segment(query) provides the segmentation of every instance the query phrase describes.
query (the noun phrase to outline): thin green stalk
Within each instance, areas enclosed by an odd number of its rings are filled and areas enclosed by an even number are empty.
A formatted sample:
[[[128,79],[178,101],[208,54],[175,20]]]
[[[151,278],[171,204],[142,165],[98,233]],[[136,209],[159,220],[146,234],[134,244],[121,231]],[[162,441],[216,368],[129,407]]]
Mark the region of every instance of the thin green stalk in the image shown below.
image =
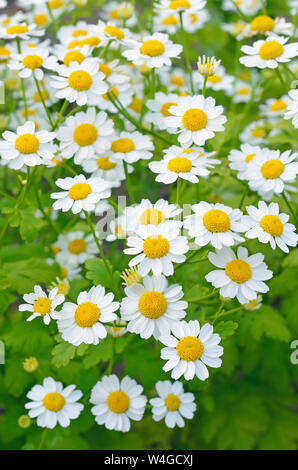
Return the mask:
[[[285,90],[287,87],[287,86],[278,67],[274,69],[278,77],[278,78],[282,85]]]
[[[101,51],[99,55],[99,57],[100,59],[105,57],[107,50],[108,52],[109,47],[113,41],[113,39],[110,39],[107,43],[106,45]]]
[[[106,375],[110,375],[112,371],[114,363],[115,357],[115,352],[116,340],[117,339],[113,338],[112,349],[112,355],[109,362],[108,369],[107,367]]]
[[[66,110],[69,103],[68,100],[65,99],[61,108],[59,112],[57,112],[57,118],[52,128],[52,130],[55,130],[60,122],[63,120],[63,116],[65,111]]]
[[[179,207],[180,204],[179,203],[180,198],[181,186],[181,178],[178,178],[177,182],[176,195],[176,203]]]
[[[208,76],[205,76],[204,79],[202,90],[202,94],[205,98],[206,91],[206,87]]]
[[[54,223],[50,217],[45,211],[41,202],[40,197],[40,190],[38,190],[36,185],[35,184],[34,188],[37,202],[38,206],[44,217],[47,222],[58,236],[59,232],[57,228]]]
[[[42,450],[44,446],[48,432],[48,428],[45,428],[41,436],[41,439],[37,450]]]
[[[153,100],[155,96],[156,80],[156,75],[155,68],[152,68],[151,75],[151,96]]]
[[[214,296],[216,292],[215,293],[215,288],[212,292],[212,293],[206,295],[201,297],[195,298],[188,300],[189,303],[198,303],[202,301],[210,298]]]
[[[245,199],[248,193],[249,188],[247,183],[246,185],[242,195],[239,205],[239,209],[241,210]]]
[[[38,80],[34,77],[35,84],[43,106],[47,115],[49,122],[52,127],[54,127],[54,124],[52,119],[51,116],[50,112],[47,106],[46,105],[43,94],[42,93]]]
[[[49,14],[50,17],[53,24],[54,28],[56,32],[59,30],[59,26],[56,20],[56,18],[55,18],[51,8],[49,4],[49,2],[46,3],[46,4]]]
[[[288,199],[285,194],[285,192],[282,192],[282,196],[289,210],[290,211],[295,222],[296,225],[297,222],[297,218],[293,208],[292,207]]]

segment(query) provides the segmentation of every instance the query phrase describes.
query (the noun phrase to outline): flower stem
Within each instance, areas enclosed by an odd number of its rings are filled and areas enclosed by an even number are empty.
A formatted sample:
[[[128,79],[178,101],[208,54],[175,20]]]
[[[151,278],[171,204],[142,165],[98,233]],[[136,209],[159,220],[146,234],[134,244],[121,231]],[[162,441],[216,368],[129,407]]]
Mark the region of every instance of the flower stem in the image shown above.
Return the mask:
[[[44,446],[45,442],[48,432],[48,428],[45,428],[41,436],[41,439],[37,450],[42,450]]]
[[[282,196],[289,210],[290,211],[295,222],[296,225],[297,219],[297,218],[293,208],[292,207],[286,195],[285,196],[285,192],[282,192]]]
[[[277,68],[273,69],[275,70],[279,80],[281,82],[282,86],[282,87],[286,89],[287,87],[285,82],[279,69]]]
[[[205,76],[204,79],[202,90],[202,94],[205,98],[206,91],[206,87],[208,76]]]
[[[50,4],[49,6],[49,2],[46,2],[46,6],[48,10],[49,14],[50,17],[53,24],[54,28],[56,32],[59,30],[59,27],[56,20],[55,15],[54,17]]]
[[[47,106],[46,105],[43,94],[42,93],[38,80],[34,77],[34,79],[38,93],[40,97],[42,104],[46,112],[50,124],[53,128],[54,124],[53,121],[51,117],[50,112]]]
[[[241,210],[243,205],[249,189],[248,184],[246,184],[245,188],[242,195],[239,206],[240,211]]]

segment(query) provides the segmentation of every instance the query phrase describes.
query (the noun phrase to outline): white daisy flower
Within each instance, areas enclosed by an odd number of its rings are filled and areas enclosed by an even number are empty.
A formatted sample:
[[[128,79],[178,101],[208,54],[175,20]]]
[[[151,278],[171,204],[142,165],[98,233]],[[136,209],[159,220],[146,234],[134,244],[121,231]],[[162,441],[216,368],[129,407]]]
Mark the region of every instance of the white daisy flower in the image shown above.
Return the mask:
[[[239,80],[236,83],[234,91],[233,101],[236,103],[249,102],[251,98],[252,91],[252,87],[250,83],[245,81]]]
[[[111,188],[120,187],[122,181],[126,179],[126,178],[122,161],[111,161],[112,152],[108,151],[110,152],[105,152],[105,156],[98,156],[82,161],[81,165],[84,171],[88,173],[92,173],[92,178],[101,178],[107,182]],[[130,165],[128,165],[128,172],[132,173],[134,168]]]
[[[275,35],[271,35],[265,40],[258,40],[251,46],[245,45],[241,47],[241,51],[248,55],[240,57],[240,63],[248,67],[269,68],[273,69],[278,67],[278,63],[285,63],[291,61],[289,60],[298,55],[298,43],[286,44],[289,38]]]
[[[158,340],[167,347],[161,349],[161,358],[167,361],[162,370],[167,372],[172,370],[171,377],[176,380],[183,376],[187,380],[192,380],[195,375],[202,381],[206,380],[210,376],[206,366],[219,368],[222,363],[220,357],[223,353],[223,347],[218,345],[222,338],[217,334],[213,334],[213,326],[207,323],[200,328],[200,323],[196,320],[188,322],[182,321],[174,325],[173,330],[173,335],[162,335]]]
[[[237,233],[245,231],[245,226],[242,222],[243,215],[241,210],[237,209],[232,209],[231,207],[218,203],[212,204],[202,201],[198,204],[194,204],[191,209],[196,213],[185,217],[184,222],[184,227],[187,229],[190,236],[195,238],[195,243],[199,246],[205,246],[209,243],[216,248],[220,249],[225,246],[232,246],[245,240]]]
[[[286,113],[284,115],[285,120],[291,119],[292,123],[295,128],[298,128],[298,90],[290,90],[288,94],[291,101],[289,105],[288,105],[286,109]]]
[[[155,9],[170,13],[177,13],[181,12],[194,13],[199,11],[203,9],[206,4],[206,0],[159,0],[159,2],[154,4]]]
[[[168,127],[165,122],[165,117],[172,116],[168,109],[172,106],[177,105],[177,101],[178,95],[173,93],[167,94],[158,91],[155,95],[154,99],[149,99],[146,103],[146,107],[150,110],[146,114],[144,118],[147,121],[154,124],[156,126],[161,130],[165,130]]]
[[[260,113],[267,118],[271,119],[274,118],[278,118],[284,115],[284,113],[287,107],[290,103],[290,98],[286,95],[281,96],[283,97],[277,98],[272,98],[268,99],[265,103],[260,105]]]
[[[142,199],[140,204],[133,206],[125,208],[123,213],[124,223],[125,230],[132,232],[134,232],[143,225],[148,225],[152,224],[157,226],[161,223],[166,221],[166,220],[174,218],[182,212],[182,209],[174,204],[169,204],[169,202],[163,199],[159,199],[156,203],[152,204],[149,199]]]
[[[14,39],[19,38],[23,40],[29,40],[33,36],[42,36],[45,32],[42,30],[38,30],[35,24],[31,24],[27,25],[26,23],[11,24],[9,21],[8,25],[2,25],[0,28],[0,38],[5,39]]]
[[[231,95],[234,90],[234,80],[235,80],[233,76],[227,74],[225,69],[222,65],[218,65],[215,73],[207,77],[206,87],[211,89],[215,91],[224,91],[227,95]],[[198,72],[194,72],[193,77],[194,83],[202,89],[204,81],[204,77]]]
[[[104,73],[106,81],[111,87],[113,86],[122,85],[129,82],[130,78],[128,74],[125,66],[119,65],[119,60],[117,59],[107,63],[100,59],[99,60],[99,71]]]
[[[185,31],[189,33],[193,33],[203,28],[207,22],[210,18],[210,16],[207,10],[203,9],[198,13],[188,13],[186,10],[183,14],[183,23]]]
[[[144,135],[137,131],[131,132],[122,131],[117,139],[115,139],[112,141],[110,150],[112,151],[111,160],[116,162],[120,160],[120,161],[124,161],[127,163],[134,163],[141,159],[145,159],[147,160],[152,158],[152,151],[154,148],[152,141],[149,136]]]
[[[163,32],[168,34],[171,35],[175,34],[179,29],[179,16],[177,13],[173,12],[169,13],[169,12],[158,11],[156,15],[154,15],[153,22],[153,31],[156,32]]]
[[[42,164],[44,159],[53,158],[56,151],[56,146],[52,143],[57,133],[45,131],[47,130],[36,131],[35,123],[32,121],[27,121],[24,125],[17,127],[17,132],[6,131],[2,134],[4,140],[0,141],[0,154],[3,160],[8,163],[9,168],[16,169],[16,170],[21,169],[25,165],[31,167]]]
[[[112,1],[111,2],[105,3],[102,8],[101,13],[102,17],[107,21],[109,20],[120,26],[123,24],[124,20],[127,27],[135,26],[136,22],[136,18],[133,4],[125,1],[120,3]]]
[[[273,18],[267,15],[259,15],[254,18],[243,30],[237,37],[238,41],[246,37],[250,37],[261,34],[269,35],[276,34],[282,34],[290,36],[293,34],[294,27],[292,23],[287,22],[285,18]]]
[[[143,36],[142,41],[128,40],[126,42],[127,50],[123,51],[122,54],[125,58],[137,65],[145,65],[151,68],[159,68],[165,65],[170,66],[171,64],[171,58],[178,58],[183,49],[180,44],[174,44],[169,38],[167,34],[159,33],[154,33],[153,35]]]
[[[231,169],[238,171],[238,175],[237,175],[240,180],[245,180],[246,178],[247,170],[248,166],[253,159],[256,155],[261,153],[262,149],[258,146],[254,146],[247,144],[243,144],[240,146],[240,150],[231,150],[230,154],[228,155],[229,165]]]
[[[55,70],[57,66],[57,57],[49,55],[49,50],[45,48],[33,47],[35,48],[27,47],[23,49],[21,54],[12,54],[11,59],[8,66],[10,69],[19,71],[19,76],[22,78],[28,78],[32,76],[38,80],[42,80],[44,76],[43,68],[50,70]]]
[[[98,25],[98,26],[102,34],[106,37],[108,41],[115,41],[117,45],[117,43],[126,43],[129,39],[131,36],[131,32],[129,29],[121,27],[121,28],[117,26],[112,22],[108,23],[107,24],[99,20]]]
[[[279,207],[277,203],[271,203],[268,205],[263,201],[259,201],[258,208],[252,205],[246,207],[247,212],[249,215],[243,217],[243,222],[246,226],[246,232],[245,236],[250,239],[257,238],[262,243],[270,243],[271,248],[275,249],[276,245],[283,251],[287,253],[289,252],[288,245],[294,247],[297,245],[298,236],[295,232],[295,225],[288,223],[289,215],[284,213],[279,213]]]
[[[164,67],[157,70],[157,74],[160,79],[162,84],[167,88],[168,92],[175,91],[179,92],[181,94],[186,93],[187,81],[187,77],[185,71],[178,68],[172,67]]]
[[[43,319],[44,324],[48,325],[53,317],[54,318],[53,314],[56,314],[56,307],[64,302],[65,298],[63,294],[58,294],[58,288],[54,288],[50,291],[48,295],[43,291],[39,285],[34,285],[34,292],[28,294],[24,294],[23,298],[26,303],[19,305],[19,311],[23,311],[32,312],[31,316],[27,318],[27,321],[31,321],[40,315]]]
[[[194,95],[196,96],[179,97],[177,106],[173,106],[169,108],[169,112],[173,115],[165,118],[165,124],[170,128],[174,128],[179,135],[177,140],[185,147],[189,147],[193,142],[197,145],[203,145],[209,139],[215,136],[215,132],[224,130],[223,124],[227,121],[226,117],[222,114],[223,110],[223,106],[215,106],[215,100],[211,97],[206,98],[202,95]]]
[[[94,405],[91,410],[92,413],[95,417],[95,421],[100,425],[104,424],[107,429],[125,432],[130,431],[130,420],[136,421],[140,421],[144,415],[147,398],[142,393],[144,388],[134,380],[127,376],[120,381],[116,375],[113,374],[108,376],[104,376],[101,381],[96,383],[91,392],[90,402]]]
[[[253,300],[249,302],[248,303],[243,305],[243,308],[247,311],[255,311],[261,308],[263,299],[262,295],[257,295],[257,296],[256,300]]]
[[[186,311],[188,303],[180,300],[183,296],[182,287],[177,284],[169,285],[167,279],[163,276],[146,276],[142,279],[142,283],[135,283],[125,288],[126,297],[123,298],[120,308],[120,312],[122,320],[127,321],[127,330],[131,332],[139,334],[143,339],[147,339],[152,336],[156,339],[161,335],[169,335],[172,330],[174,325],[186,316]]]
[[[262,5],[261,0],[236,0],[224,0],[223,3],[223,8],[224,10],[237,11],[236,8],[235,4],[237,3],[237,5],[243,14],[251,16],[254,15],[261,9]]]
[[[87,58],[91,55],[92,51],[92,49],[87,45],[81,46],[77,46],[69,50],[69,49],[64,46],[58,45],[56,47],[56,53],[58,57],[58,58],[64,65],[68,67],[69,66],[71,62],[76,62],[80,64]]]
[[[168,428],[173,428],[177,426],[180,428],[184,427],[185,423],[184,419],[192,419],[196,410],[195,397],[192,393],[185,393],[182,382],[177,381],[173,383],[167,380],[165,381],[158,381],[155,386],[157,392],[160,397],[150,399],[150,403],[152,407],[153,420],[158,422],[164,419],[165,423]]]
[[[183,148],[176,146],[172,146],[165,150],[165,154],[163,160],[150,162],[149,167],[152,172],[157,173],[156,181],[166,184],[170,184],[174,182],[179,178],[189,181],[192,183],[198,183],[199,179],[198,176],[207,177],[210,172],[208,169],[220,161],[212,159],[203,153],[200,148],[183,149]]]
[[[57,137],[60,141],[60,149],[64,158],[68,159],[74,155],[74,161],[76,164],[80,164],[84,161],[93,157],[97,154],[108,150],[111,144],[111,137],[114,133],[114,124],[112,120],[107,118],[107,114],[104,112],[97,113],[95,108],[94,107],[88,108],[86,112],[79,112],[74,115],[67,118],[65,125],[60,127],[57,133]]]
[[[60,234],[55,244],[59,251],[56,257],[56,261],[61,265],[68,263],[79,265],[85,263],[85,261],[93,257],[97,253],[97,249],[96,244],[93,238],[92,234],[87,235],[81,231],[76,231],[64,234]]]
[[[156,226],[150,225],[140,227],[134,236],[129,236],[127,242],[128,248],[124,250],[124,254],[137,255],[129,263],[130,268],[138,264],[138,274],[142,276],[146,275],[151,271],[156,276],[163,274],[168,277],[174,273],[173,262],[178,263],[184,262],[186,258],[184,254],[189,250],[186,237],[178,235],[181,227],[181,223],[177,221],[167,221]]]
[[[61,382],[56,382],[51,376],[43,379],[43,385],[34,385],[27,395],[27,397],[30,401],[25,404],[25,408],[29,410],[29,418],[37,418],[37,424],[39,427],[53,429],[58,424],[64,428],[69,426],[72,419],[78,418],[84,407],[81,403],[77,403],[83,395],[81,391],[76,389],[76,385],[70,385],[64,388]]]
[[[264,255],[260,253],[248,256],[248,250],[243,247],[239,247],[237,251],[237,257],[231,248],[226,247],[214,253],[209,253],[208,258],[211,263],[220,269],[212,271],[206,275],[206,280],[212,284],[215,288],[220,288],[220,295],[224,298],[232,298],[236,297],[241,304],[245,304],[252,300],[256,300],[257,292],[265,293],[270,289],[263,281],[271,279],[273,275],[272,271],[268,270],[266,263],[264,261]]]
[[[104,81],[105,76],[102,72],[98,72],[98,60],[94,58],[87,58],[80,63],[74,62],[70,62],[69,66],[62,65],[57,68],[58,76],[52,76],[52,81],[50,82],[50,86],[58,90],[55,95],[58,99],[66,99],[71,103],[76,102],[78,106],[89,105],[96,105],[98,102],[98,95],[101,95],[107,92],[108,88],[107,84]]]
[[[107,41],[104,35],[101,31],[98,25],[89,24],[84,21],[79,21],[74,25],[64,25],[60,27],[57,36],[58,39],[62,45],[66,46],[69,50],[78,47],[83,47],[87,45],[92,48],[105,46]]]
[[[105,239],[106,241],[111,242],[121,239],[120,240],[127,238],[127,237],[130,233],[125,230],[124,227],[124,220],[123,216],[119,216],[111,221],[109,224],[108,233]]]
[[[88,212],[94,210],[96,204],[102,199],[110,197],[111,191],[108,183],[100,178],[91,178],[87,179],[83,174],[72,177],[60,178],[56,181],[56,185],[63,190],[62,192],[52,193],[50,198],[58,200],[53,203],[53,209],[58,210],[60,209],[65,212],[71,209],[75,215],[83,210]]]
[[[115,322],[114,321],[115,326],[106,326],[106,328],[108,335],[114,338],[118,338],[122,336],[127,333],[127,329],[125,326],[123,327],[120,319],[118,317]]]
[[[65,302],[61,311],[55,314],[55,319],[57,319],[58,330],[62,333],[62,338],[66,341],[76,346],[83,343],[95,345],[99,343],[99,339],[103,339],[107,336],[107,332],[104,323],[108,323],[116,320],[117,316],[114,312],[119,309],[119,303],[113,301],[114,297],[113,293],[105,294],[105,288],[99,285],[91,288],[88,292],[84,291],[79,294],[77,299],[77,303]]]
[[[270,131],[268,127],[268,125],[264,120],[260,120],[251,123],[245,127],[243,131],[239,134],[239,138],[241,142],[248,143],[254,145],[258,145],[262,143],[266,142],[266,137],[269,135]]]
[[[251,190],[257,191],[261,194],[271,193],[280,194],[284,189],[286,183],[292,182],[295,180],[298,170],[298,162],[296,161],[297,153],[291,154],[291,151],[286,151],[281,154],[279,150],[262,149],[262,152],[257,154],[253,159],[247,169],[247,177]]]

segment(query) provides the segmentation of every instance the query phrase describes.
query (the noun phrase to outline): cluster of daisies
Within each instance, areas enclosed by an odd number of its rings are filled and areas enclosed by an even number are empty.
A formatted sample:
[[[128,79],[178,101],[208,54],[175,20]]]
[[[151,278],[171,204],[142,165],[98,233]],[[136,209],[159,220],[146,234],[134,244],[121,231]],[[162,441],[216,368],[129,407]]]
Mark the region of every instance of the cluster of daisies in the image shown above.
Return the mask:
[[[96,23],[81,20],[65,25],[63,16],[72,14],[76,2],[68,0],[19,0],[20,11],[12,15],[0,14],[0,69],[15,102],[15,111],[8,116],[0,144],[1,165],[21,174],[26,187],[34,177],[35,168],[41,166],[57,188],[48,194],[54,203],[46,213],[50,226],[62,212],[79,219],[79,229],[64,229],[52,244],[48,264],[59,264],[61,275],[47,290],[36,284],[32,293],[26,293],[18,310],[31,313],[27,321],[40,317],[47,326],[53,319],[63,340],[73,345],[97,345],[110,334],[114,339],[130,332],[160,344],[164,372],[170,372],[172,380],[158,381],[155,386],[157,397],[147,400],[141,385],[127,375],[121,380],[114,374],[106,374],[92,388],[90,400],[96,423],[118,431],[129,432],[131,420],[140,421],[149,405],[155,421],[164,420],[169,428],[185,426],[185,419],[192,419],[196,409],[195,398],[179,380],[207,380],[210,368],[220,368],[223,351],[220,337],[208,321],[201,326],[197,320],[187,321],[188,302],[184,300],[183,287],[172,280],[176,270],[188,262],[188,251],[208,247],[208,259],[215,268],[204,277],[222,299],[236,299],[243,308],[258,308],[273,275],[261,253],[249,253],[244,243],[251,238],[287,253],[297,245],[298,237],[288,214],[283,212],[273,198],[284,198],[289,208],[298,169],[297,154],[289,150],[270,149],[270,138],[280,135],[278,121],[292,119],[293,130],[298,127],[298,91],[284,87],[297,72],[298,43],[293,40],[296,26],[285,18],[272,18],[260,10],[264,2],[257,0],[223,1],[223,9],[242,16],[239,22],[223,26],[239,43],[241,73],[237,77],[229,74],[222,63],[213,57],[199,57],[195,71],[188,56],[187,34],[195,33],[211,20],[204,0],[160,0],[154,4],[151,24],[143,32],[133,4],[129,2],[106,2]],[[227,168],[258,201],[244,209],[245,193],[239,208],[235,209],[220,202],[213,203],[197,199],[186,215],[180,205],[180,194],[188,187],[200,184],[218,172],[224,163],[220,149],[211,146],[216,133],[224,131],[228,119],[223,106],[219,104],[222,92],[230,101],[232,110],[240,103],[246,103],[248,120],[249,109],[260,92],[260,79],[263,68],[275,75],[284,88],[283,94],[259,104],[260,121],[252,122],[242,129],[239,136],[241,147],[230,150],[226,160]],[[53,428],[58,424],[66,428],[82,411],[82,392],[72,385],[66,387],[49,376],[27,393],[29,417],[37,419],[37,426]],[[99,284],[79,293],[76,302],[67,301],[71,280],[83,278],[83,265],[99,253],[114,288],[113,268],[102,247],[103,242],[123,241],[123,254],[131,257],[124,275],[124,293],[113,292]],[[175,186],[176,203],[163,198],[153,202],[145,198],[134,204],[132,181],[135,168],[142,168],[152,180],[162,184],[165,193]],[[126,206],[118,206],[112,196],[125,183],[131,202]],[[111,215],[107,232],[93,222],[107,213]],[[45,34],[47,29],[56,35],[54,45]],[[183,46],[174,36],[178,32],[183,38]],[[187,67],[177,66],[183,57]],[[37,211],[36,216],[43,217],[46,211]]]

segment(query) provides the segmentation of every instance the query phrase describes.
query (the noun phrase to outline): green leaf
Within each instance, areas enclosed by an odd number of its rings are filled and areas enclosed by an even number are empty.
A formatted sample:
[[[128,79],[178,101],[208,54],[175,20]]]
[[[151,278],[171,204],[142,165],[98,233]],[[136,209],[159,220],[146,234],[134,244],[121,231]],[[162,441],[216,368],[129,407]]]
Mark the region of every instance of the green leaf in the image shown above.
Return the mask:
[[[231,320],[227,321],[220,321],[214,328],[215,333],[218,333],[222,339],[226,338],[226,337],[234,335],[238,327],[238,323]]]
[[[103,287],[111,289],[111,278],[102,260],[98,258],[93,258],[86,261],[85,266],[87,271],[86,275],[87,279],[92,280],[94,285],[102,285]],[[114,284],[118,284],[121,280],[119,270],[113,273]],[[110,263],[110,265],[112,271],[112,266]]]
[[[296,267],[298,267],[298,248],[296,248],[290,252],[284,259],[282,262],[282,266],[285,267],[291,268]]]
[[[38,238],[39,232],[47,223],[41,219],[35,217],[36,210],[30,207],[23,209],[11,209],[3,210],[3,212],[7,213],[10,226],[13,227],[19,227],[20,234],[22,239],[30,243],[34,241]]]

